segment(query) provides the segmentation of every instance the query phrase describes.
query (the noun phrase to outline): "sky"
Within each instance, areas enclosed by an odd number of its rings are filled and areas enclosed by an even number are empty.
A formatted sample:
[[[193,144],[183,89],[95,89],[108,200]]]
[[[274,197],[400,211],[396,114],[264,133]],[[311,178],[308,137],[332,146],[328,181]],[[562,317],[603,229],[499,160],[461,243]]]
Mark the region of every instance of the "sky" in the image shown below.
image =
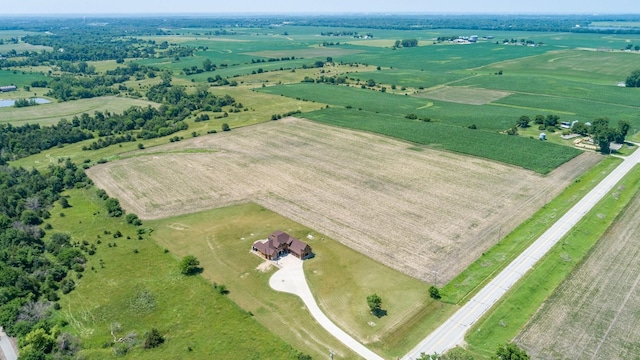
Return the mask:
[[[640,0],[391,0],[266,0],[40,0],[18,1],[9,1],[0,8],[0,15],[33,14],[172,14],[183,13],[201,15],[257,13],[278,14],[305,13],[318,13],[322,14],[341,13],[457,13],[468,14],[472,13],[545,14],[640,14]]]

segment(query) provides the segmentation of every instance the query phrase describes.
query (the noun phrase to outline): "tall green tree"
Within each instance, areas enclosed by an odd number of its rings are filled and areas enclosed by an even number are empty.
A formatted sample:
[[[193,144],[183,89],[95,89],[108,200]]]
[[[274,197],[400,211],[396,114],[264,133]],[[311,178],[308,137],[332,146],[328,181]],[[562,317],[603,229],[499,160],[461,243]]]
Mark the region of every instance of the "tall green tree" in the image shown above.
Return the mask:
[[[118,217],[122,216],[124,212],[122,208],[120,206],[118,199],[114,198],[108,198],[105,203],[108,212],[108,216],[113,217]]]
[[[402,47],[414,47],[418,46],[418,40],[414,38],[412,39],[403,39],[401,42]]]
[[[210,59],[209,60],[208,58],[203,61],[203,67],[204,71],[209,71],[213,70],[215,66]]]
[[[574,124],[571,129],[573,133],[579,134],[583,136],[585,136],[589,133],[589,129],[585,124],[581,122],[578,122]]]
[[[545,127],[553,127],[557,125],[559,120],[559,116],[558,115],[550,114],[545,118],[544,123]]]
[[[600,148],[600,153],[606,154],[610,152],[610,142],[614,141],[616,137],[618,130],[609,127],[609,119],[605,117],[606,118],[598,118],[593,121],[590,129],[592,137],[594,141]]]
[[[528,115],[524,115],[520,116],[516,124],[517,126],[521,128],[525,128],[529,127],[529,124],[531,120]]]
[[[640,87],[640,70],[635,70],[626,78],[625,85],[627,87]]]
[[[438,288],[434,286],[430,286],[429,291],[429,293],[430,297],[436,300],[442,299]]]
[[[371,313],[376,314],[380,312],[382,303],[382,298],[378,295],[374,293],[374,294],[367,296],[367,304],[371,312]]]
[[[540,114],[539,114],[535,116],[534,121],[535,124],[540,124],[538,125],[544,124],[545,119],[544,115]]]
[[[191,255],[187,255],[181,260],[179,264],[179,268],[180,272],[184,275],[192,275],[197,273],[200,269],[199,267],[200,263],[198,259],[195,256]]]
[[[144,338],[142,346],[146,349],[154,348],[160,346],[165,340],[164,338],[156,328],[152,328],[149,332],[144,335]]]
[[[496,352],[495,359],[500,360],[529,360],[530,356],[526,352],[526,351],[522,349],[513,343],[507,343],[500,346]]]
[[[613,139],[618,143],[624,143],[626,137],[629,131],[631,126],[629,122],[625,120],[620,120],[618,123],[617,131],[616,135],[616,139]]]

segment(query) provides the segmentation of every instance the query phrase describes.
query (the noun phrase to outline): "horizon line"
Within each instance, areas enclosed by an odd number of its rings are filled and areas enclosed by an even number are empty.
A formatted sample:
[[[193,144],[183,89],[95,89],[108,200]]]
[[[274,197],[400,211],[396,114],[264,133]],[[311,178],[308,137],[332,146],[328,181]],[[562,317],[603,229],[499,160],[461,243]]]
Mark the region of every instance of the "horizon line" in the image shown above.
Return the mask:
[[[566,16],[638,16],[640,22],[640,13],[626,12],[601,12],[597,13],[589,12],[479,12],[458,12],[454,11],[450,12],[414,12],[392,11],[371,11],[367,12],[357,11],[328,12],[324,11],[301,11],[279,12],[245,12],[225,11],[223,12],[207,12],[203,13],[191,12],[124,12],[102,13],[98,12],[40,13],[8,13],[0,14],[0,18],[21,17],[57,17],[66,16],[77,17],[81,16],[102,17],[133,17],[137,16],[146,17],[163,16],[176,17],[180,16],[199,17],[218,17],[239,16],[243,17],[256,16],[274,17],[277,16],[336,16],[353,15],[370,16],[374,15],[381,16],[422,16],[426,15],[435,16],[462,16],[466,15],[481,16]]]

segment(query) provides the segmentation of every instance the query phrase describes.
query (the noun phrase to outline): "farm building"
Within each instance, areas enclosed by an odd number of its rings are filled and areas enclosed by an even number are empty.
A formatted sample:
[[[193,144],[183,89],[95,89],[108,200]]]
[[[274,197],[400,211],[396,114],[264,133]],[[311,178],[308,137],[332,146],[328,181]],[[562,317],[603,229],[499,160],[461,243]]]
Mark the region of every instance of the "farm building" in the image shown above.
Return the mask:
[[[6,86],[0,86],[0,92],[5,92],[16,91],[17,89],[18,88],[14,85],[10,85]]]
[[[309,245],[295,238],[284,232],[278,230],[269,235],[268,240],[260,240],[253,243],[252,250],[257,252],[266,259],[271,260],[277,259],[279,257],[287,254],[291,254],[303,260],[311,255],[312,255],[312,250]]]
[[[616,142],[611,142],[609,147],[611,152],[612,151],[618,152],[623,146],[623,144],[615,143]]]

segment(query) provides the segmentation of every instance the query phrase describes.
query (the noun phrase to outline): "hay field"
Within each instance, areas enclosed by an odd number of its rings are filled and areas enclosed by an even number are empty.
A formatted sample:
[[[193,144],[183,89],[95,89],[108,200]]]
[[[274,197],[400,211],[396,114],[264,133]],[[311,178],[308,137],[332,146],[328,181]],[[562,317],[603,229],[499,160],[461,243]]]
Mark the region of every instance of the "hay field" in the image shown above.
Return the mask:
[[[363,50],[349,49],[326,47],[308,47],[310,48],[286,50],[265,50],[244,53],[248,55],[266,58],[277,58],[294,56],[297,58],[307,58],[328,57],[358,54],[364,52]]]
[[[87,99],[83,99],[65,102],[60,102],[28,107],[18,108],[10,107],[0,108],[0,123],[10,123],[14,125],[19,125],[29,123],[37,123],[43,125],[47,125],[56,124],[61,118],[65,118],[70,121],[74,116],[86,113],[93,115],[95,111],[109,111],[113,113],[120,113],[132,106],[140,106],[145,107],[150,105],[155,107],[159,104],[143,100],[129,98],[110,96],[104,96]]]
[[[488,161],[440,151],[416,148],[411,144],[375,135],[327,126],[300,119],[290,118],[183,141],[143,151],[131,158],[90,168],[87,172],[97,185],[120,199],[123,207],[145,219],[156,219],[244,202],[252,201],[327,235],[380,262],[417,278],[433,281],[432,270],[439,270],[438,283],[447,282],[498,240],[499,234],[506,234],[564,188],[570,181],[599,159],[592,154],[580,156],[545,177],[522,169]],[[194,149],[209,149],[211,153],[194,153]]]
[[[517,338],[518,343],[526,348],[529,354],[535,358],[574,359],[625,359],[636,358],[640,352],[640,345],[637,340],[640,336],[640,314],[637,310],[640,306],[640,276],[637,271],[640,266],[640,199],[637,195],[622,216],[593,249],[586,261],[564,282],[541,308]]]
[[[501,99],[512,94],[505,91],[492,90],[476,88],[444,86],[431,90],[412,95],[416,97],[464,104],[473,105],[484,105]]]

